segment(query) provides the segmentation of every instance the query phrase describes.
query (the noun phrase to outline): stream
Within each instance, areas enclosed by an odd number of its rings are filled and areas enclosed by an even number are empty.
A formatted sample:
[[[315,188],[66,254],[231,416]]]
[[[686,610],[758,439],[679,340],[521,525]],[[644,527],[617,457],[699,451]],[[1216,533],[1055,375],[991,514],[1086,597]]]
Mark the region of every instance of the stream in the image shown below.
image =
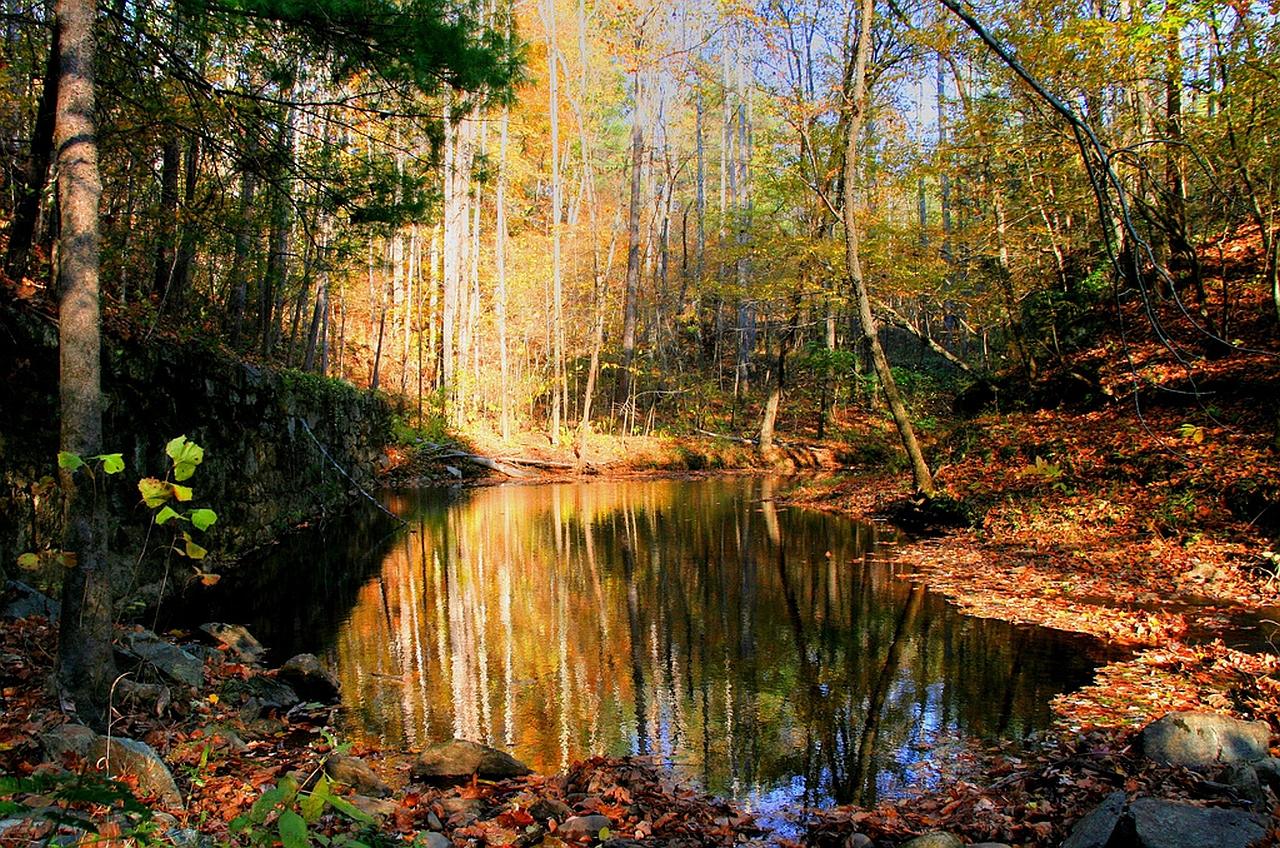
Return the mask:
[[[1107,655],[1098,642],[1079,635],[964,616],[905,578],[890,556],[897,536],[887,528],[779,504],[788,484],[765,478],[712,478],[413,490],[386,495],[384,504],[408,523],[402,527],[372,509],[292,538],[225,580],[203,600],[205,616],[245,624],[271,649],[275,663],[303,650],[321,654],[342,680],[344,735],[383,748],[417,748],[456,736],[504,748],[543,774],[593,755],[648,755],[666,764],[690,783],[767,815],[802,806],[874,801],[947,779],[972,746],[1024,739],[1049,727],[1051,698],[1088,683]]]

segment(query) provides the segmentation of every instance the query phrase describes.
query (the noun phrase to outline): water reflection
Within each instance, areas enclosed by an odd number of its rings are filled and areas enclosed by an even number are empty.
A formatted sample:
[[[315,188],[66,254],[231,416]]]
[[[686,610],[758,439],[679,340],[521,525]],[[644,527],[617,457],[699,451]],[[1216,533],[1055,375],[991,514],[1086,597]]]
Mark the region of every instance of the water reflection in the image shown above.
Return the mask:
[[[551,773],[590,755],[653,754],[715,793],[766,805],[864,801],[926,778],[941,749],[958,737],[1017,738],[1048,723],[1048,699],[1090,679],[1092,664],[1083,639],[961,616],[895,575],[893,566],[875,554],[874,528],[832,516],[775,506],[770,480],[601,483],[485,488],[450,499],[439,491],[397,495],[389,506],[411,523],[383,555],[380,572],[364,583],[328,649],[342,679],[350,732],[383,746],[421,746],[454,736],[504,746],[540,772]]]

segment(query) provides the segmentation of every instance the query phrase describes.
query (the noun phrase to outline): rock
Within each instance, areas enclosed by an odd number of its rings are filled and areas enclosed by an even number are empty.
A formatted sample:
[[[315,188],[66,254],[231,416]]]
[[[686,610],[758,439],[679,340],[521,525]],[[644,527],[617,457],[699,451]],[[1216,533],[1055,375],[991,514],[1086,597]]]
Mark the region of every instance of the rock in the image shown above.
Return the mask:
[[[348,802],[364,812],[377,818],[387,818],[394,815],[399,806],[396,802],[380,798],[373,798],[360,794],[354,794],[347,797]]]
[[[1271,730],[1265,722],[1246,722],[1218,714],[1194,712],[1170,712],[1141,731],[1142,748],[1147,757],[1158,762],[1200,768],[1231,762],[1259,760],[1267,756]]]
[[[299,654],[289,659],[276,673],[277,679],[292,688],[302,700],[309,702],[334,703],[340,699],[338,679],[322,666],[318,658],[311,654]]]
[[[437,803],[449,824],[455,826],[469,824],[479,818],[484,808],[484,804],[480,799],[464,798],[454,796],[441,799]]]
[[[280,736],[287,732],[288,726],[280,720],[271,718],[256,718],[246,724],[245,733],[250,739],[263,740]]]
[[[531,774],[531,769],[506,753],[474,742],[455,739],[433,745],[426,749],[411,767],[410,773],[414,780],[435,781],[459,780],[476,776],[484,779],[499,780]]]
[[[240,625],[228,624],[216,622],[211,622],[200,625],[200,629],[220,644],[226,646],[229,654],[242,663],[250,665],[259,665],[264,661],[267,651],[247,629]]]
[[[129,774],[137,777],[139,790],[143,793],[156,793],[163,807],[180,811],[183,806],[182,798],[172,775],[168,768],[149,746],[136,740],[114,737],[110,738],[98,737],[90,750],[90,763],[104,762],[106,773],[113,777]]]
[[[1267,808],[1269,800],[1266,792],[1262,786],[1258,773],[1252,765],[1238,762],[1228,764],[1221,776],[1220,780],[1234,791],[1238,798],[1249,801],[1254,805],[1255,809]]]
[[[411,843],[414,848],[453,848],[452,840],[438,832],[430,831],[426,832],[421,832],[416,835]]]
[[[162,684],[137,683],[124,676],[115,683],[115,693],[122,703],[151,708],[159,716],[164,714],[172,703],[172,695],[170,689]]]
[[[339,754],[333,754],[325,761],[324,769],[330,780],[349,786],[358,794],[385,797],[391,794],[390,788],[361,758]]]
[[[149,664],[174,681],[193,687],[198,687],[204,684],[204,663],[148,630],[125,630],[116,642],[125,658]]]
[[[60,604],[27,585],[17,581],[7,581],[0,593],[0,617],[13,620],[36,616],[41,616],[53,623],[57,622],[60,612]]]
[[[529,805],[527,812],[534,820],[544,824],[549,820],[553,819],[558,822],[564,822],[573,815],[572,810],[568,805],[556,799],[542,798]]]
[[[963,848],[963,842],[953,834],[941,831],[936,831],[923,834],[903,843],[902,848]]]
[[[570,842],[597,841],[603,838],[607,839],[612,823],[608,817],[602,815],[594,814],[590,815],[572,816],[563,822],[556,831],[555,835],[564,841]]]
[[[1062,844],[1062,848],[1102,848],[1107,845],[1125,813],[1126,797],[1124,790],[1116,790],[1097,807],[1083,817],[1075,826],[1068,837]]]
[[[246,721],[251,721],[263,712],[274,710],[285,711],[297,705],[300,701],[298,694],[291,686],[265,674],[257,674],[246,680],[232,679],[225,682],[218,693],[223,702],[229,704],[242,703],[241,718]],[[245,712],[253,712],[247,716]]]
[[[76,724],[64,724],[39,736],[49,760],[61,764],[66,756],[71,755],[83,761],[87,761],[94,746],[98,739],[98,735],[88,727]]]
[[[1128,805],[1136,848],[1244,848],[1262,840],[1266,835],[1267,818],[1258,814],[1226,809],[1204,808],[1177,802],[1142,797]]]
[[[205,739],[209,749],[216,752],[241,754],[249,751],[249,746],[233,731],[223,728],[212,728],[206,732]]]
[[[981,843],[974,843],[968,846],[968,848],[1009,848],[1011,847],[1004,843],[986,842]]]
[[[872,839],[865,834],[859,832],[855,832],[848,835],[842,842],[842,848],[869,848],[872,844]]]
[[[1253,764],[1256,773],[1262,783],[1280,796],[1280,759],[1273,757],[1267,757]]]

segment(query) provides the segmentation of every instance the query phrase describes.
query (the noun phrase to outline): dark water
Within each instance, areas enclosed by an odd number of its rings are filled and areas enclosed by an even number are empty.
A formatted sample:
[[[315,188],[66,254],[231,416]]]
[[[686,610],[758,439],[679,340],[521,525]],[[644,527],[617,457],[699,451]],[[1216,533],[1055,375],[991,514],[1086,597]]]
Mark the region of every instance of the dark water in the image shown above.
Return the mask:
[[[296,650],[323,654],[338,671],[345,695],[345,733],[387,747],[418,747],[453,736],[479,740],[507,749],[546,774],[590,755],[654,755],[703,788],[766,810],[872,799],[936,780],[972,740],[1020,739],[1049,725],[1051,697],[1089,682],[1101,655],[1090,639],[960,615],[903,579],[881,552],[872,525],[777,505],[768,479],[508,486],[452,493],[436,490],[390,496],[387,505],[410,523],[398,532],[373,513],[286,545],[243,575],[256,585],[227,585],[237,604],[207,613],[250,625],[280,661]]]

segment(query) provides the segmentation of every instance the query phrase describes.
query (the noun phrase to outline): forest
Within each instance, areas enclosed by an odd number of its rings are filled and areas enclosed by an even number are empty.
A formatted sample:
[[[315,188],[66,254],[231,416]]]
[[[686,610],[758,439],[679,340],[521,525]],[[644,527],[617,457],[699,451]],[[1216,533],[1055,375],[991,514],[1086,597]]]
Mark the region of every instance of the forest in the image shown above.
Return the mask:
[[[645,654],[638,598],[672,582],[698,583],[708,562],[760,511],[777,547],[777,509],[795,505],[891,521],[913,535],[893,556],[897,606],[871,616],[845,577],[872,569],[832,561],[830,583],[797,588],[784,555],[761,584],[776,596],[760,630],[795,638],[808,691],[769,708],[853,716],[863,704],[836,702],[806,653],[828,614],[875,621],[871,644],[888,646],[880,675],[859,652],[837,653],[857,679],[890,681],[904,651],[952,652],[940,611],[1073,632],[1128,653],[1101,666],[1093,684],[1052,698],[1053,728],[1036,756],[990,747],[934,794],[824,812],[808,823],[803,843],[893,846],[940,826],[974,841],[1053,845],[1112,790],[1271,810],[1280,785],[1253,790],[1137,758],[1132,733],[1172,709],[1226,713],[1280,728],[1280,663],[1272,639],[1280,592],[1280,106],[1280,10],[1254,1],[879,0],[494,1],[458,0],[5,0],[0,55],[0,464],[6,487],[0,529],[42,548],[1,567],[56,566],[66,611],[56,635],[37,617],[0,625],[0,776],[1,812],[39,807],[39,736],[71,715],[97,731],[126,729],[165,752],[192,804],[183,822],[226,845],[385,845],[388,832],[427,846],[446,822],[456,844],[555,844],[555,815],[535,826],[512,784],[402,793],[376,839],[345,798],[284,775],[343,754],[321,712],[302,710],[293,729],[253,739],[263,758],[199,748],[216,727],[249,727],[220,696],[264,675],[223,651],[191,698],[121,713],[115,695],[121,609],[147,606],[119,586],[119,561],[133,557],[115,485],[97,479],[146,452],[118,441],[217,394],[199,438],[225,429],[220,471],[316,491],[448,481],[490,471],[510,479],[740,470],[792,473],[786,493],[751,499],[691,561],[658,566],[665,539],[639,544],[637,511],[576,505],[490,549],[506,582],[493,603],[558,610],[557,634],[608,597],[628,639],[635,678],[670,676],[670,697],[654,706],[738,721],[735,696],[680,697],[671,659],[711,645],[729,656],[732,626]],[[644,844],[728,844],[760,835],[751,818],[673,788],[642,763],[565,763],[527,791],[591,803]],[[407,594],[375,598],[350,653],[396,645],[423,678],[439,675],[406,623],[447,607],[468,640],[489,626],[486,567],[466,561],[455,531],[420,518],[422,552],[389,565]],[[236,570],[186,530],[228,532],[242,500],[183,508],[204,448],[168,431],[162,481],[143,491],[145,533],[177,518],[187,584],[159,583],[158,600]],[[571,601],[523,550],[589,550],[617,537],[621,572],[587,563],[595,597]],[[407,705],[403,722],[428,727],[450,708],[442,689]],[[305,496],[267,514],[274,532],[320,520]],[[294,408],[302,397],[369,425],[355,435]],[[132,369],[140,421],[103,384]],[[357,681],[375,703],[409,679],[407,671]],[[1023,690],[1003,678],[1007,703],[972,708],[1002,726]],[[113,788],[56,799],[75,810],[106,808]],[[157,360],[197,385],[146,387]],[[327,459],[296,468],[284,432]],[[833,555],[802,529],[799,557],[821,563]],[[56,437],[43,478],[23,452]],[[875,683],[868,703],[896,708],[888,683]],[[457,811],[481,799],[495,815],[476,820]],[[321,442],[350,442],[349,470]],[[1020,637],[990,654],[1023,662]],[[408,764],[368,749],[386,775]],[[536,634],[521,650],[553,666]],[[980,673],[958,688],[995,692]],[[669,617],[705,626],[690,605]],[[464,522],[497,525],[495,507]],[[707,580],[704,601],[734,582]]]
[[[106,309],[146,331],[206,337],[252,360],[335,377],[402,396],[414,424],[511,433],[541,430],[558,442],[587,420],[600,431],[756,431],[780,409],[792,428],[827,436],[840,408],[867,400],[877,379],[863,322],[892,327],[890,367],[953,378],[1015,373],[1026,387],[1088,345],[1097,317],[1129,304],[1134,319],[1191,326],[1197,351],[1239,342],[1248,324],[1274,320],[1280,295],[1276,280],[1275,15],[1262,4],[998,4],[982,8],[978,23],[1018,66],[1017,72],[943,4],[543,3],[439,8],[428,2],[353,9],[337,4],[128,3],[100,9],[95,112],[101,179],[101,292]],[[50,175],[58,43],[45,5],[12,5],[5,32],[7,274],[14,284],[43,290],[57,264],[58,211]],[[848,255],[850,234],[871,311],[861,314]],[[859,15],[866,17],[868,44],[858,66]],[[1226,261],[1246,243],[1255,252],[1249,263]]]

